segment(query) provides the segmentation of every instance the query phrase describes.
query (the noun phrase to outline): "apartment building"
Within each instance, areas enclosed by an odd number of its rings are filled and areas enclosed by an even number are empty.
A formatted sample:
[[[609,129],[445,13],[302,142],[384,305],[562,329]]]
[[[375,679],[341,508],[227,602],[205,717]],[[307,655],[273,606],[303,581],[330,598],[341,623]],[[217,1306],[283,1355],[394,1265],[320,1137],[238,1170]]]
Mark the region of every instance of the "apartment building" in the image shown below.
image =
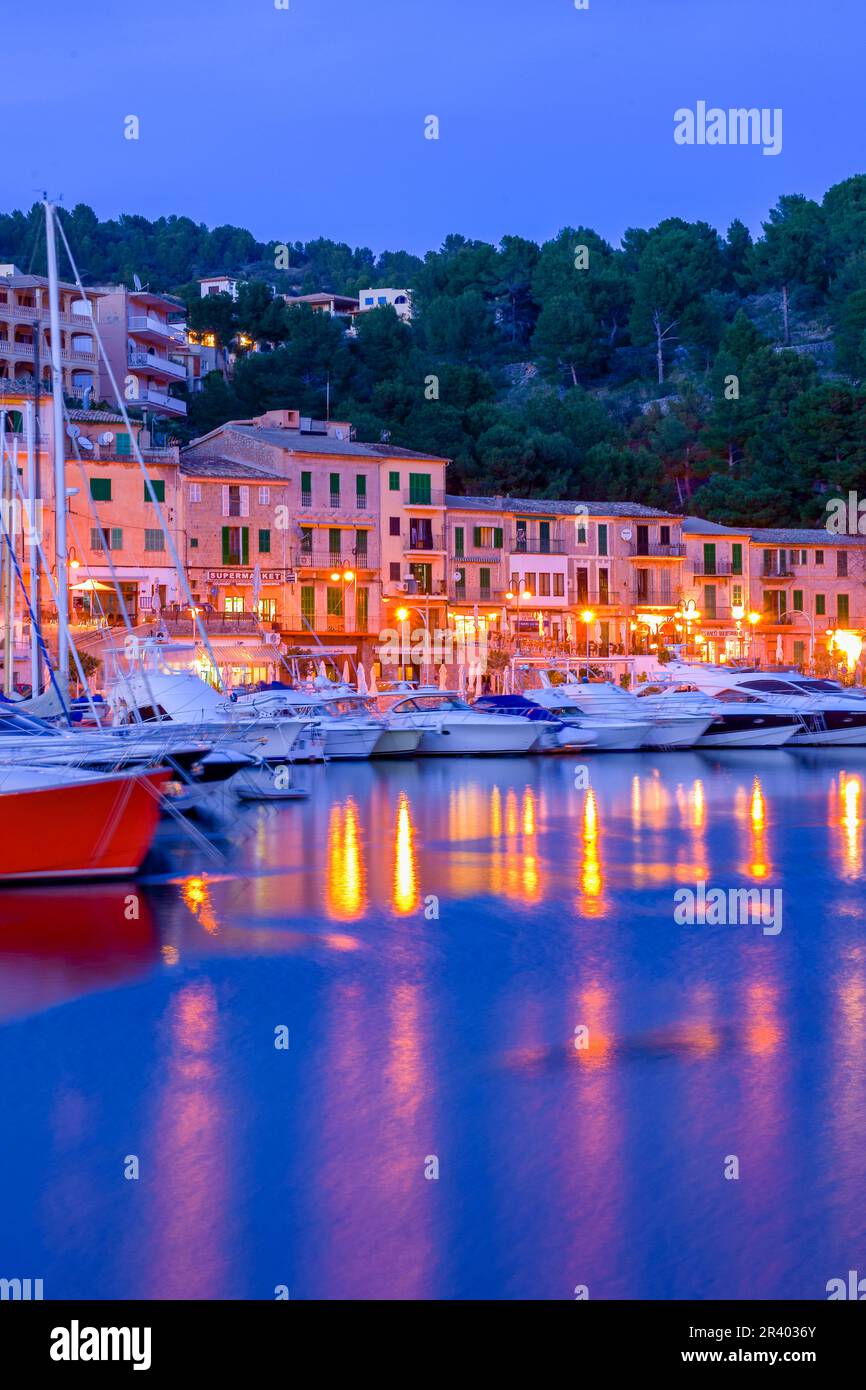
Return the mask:
[[[221,538],[219,561],[195,564],[198,593],[217,591],[215,607],[224,612],[229,604],[253,613],[255,565],[260,565],[268,618],[293,649],[318,649],[320,644],[370,657],[383,629],[396,625],[395,609],[405,606],[419,626],[444,626],[447,601],[445,586],[445,460],[382,444],[357,444],[347,421],[317,422],[287,409],[224,425],[194,441],[183,453],[184,505],[191,536],[196,534],[194,490],[207,488],[201,466],[219,486],[220,517],[210,529]],[[262,533],[270,550],[261,548]]]
[[[860,536],[832,534],[822,529],[760,529],[749,531],[749,568],[754,606],[761,616],[755,627],[757,649],[766,663],[781,660],[801,665],[811,654],[825,652],[835,632],[855,632],[862,636],[866,630],[866,545]]]
[[[172,297],[147,291],[131,291],[122,286],[104,286],[99,289],[98,314],[99,330],[117,384],[123,391],[127,404],[159,417],[182,418],[187,414],[187,402],[176,394],[176,388],[185,386],[188,374],[185,353],[185,334],[171,320],[184,312],[182,302]],[[106,365],[100,363],[99,390],[101,398],[113,402],[114,394]]]
[[[358,312],[362,313],[378,307],[388,306],[393,307],[399,318],[405,322],[411,321],[412,315],[412,299],[411,292],[406,289],[384,288],[370,288],[359,291],[358,300]]]
[[[32,384],[35,378],[37,359],[42,383],[51,381],[49,299],[47,278],[24,274],[12,263],[0,264],[0,380],[10,388],[16,383]],[[99,297],[99,290],[86,289],[83,294],[73,285],[61,281],[59,288],[61,368],[64,393],[80,398],[87,392],[94,393],[98,385],[98,355],[92,325]]]
[[[754,642],[754,624],[749,622],[749,613],[754,611],[749,559],[750,535],[747,529],[729,528],[699,518],[685,517],[682,528],[686,551],[686,559],[683,592],[683,611],[700,616],[688,620],[689,634],[695,637],[707,660],[714,662],[747,656]]]

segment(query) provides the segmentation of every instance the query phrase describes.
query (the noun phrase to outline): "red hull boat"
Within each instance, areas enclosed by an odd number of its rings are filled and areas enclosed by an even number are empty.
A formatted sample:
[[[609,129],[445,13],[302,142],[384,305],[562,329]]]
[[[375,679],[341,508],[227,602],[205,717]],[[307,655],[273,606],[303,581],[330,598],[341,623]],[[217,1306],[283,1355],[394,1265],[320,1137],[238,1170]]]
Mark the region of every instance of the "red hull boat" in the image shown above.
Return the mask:
[[[98,878],[137,872],[152,842],[160,816],[161,789],[172,775],[169,769],[111,775],[76,773],[64,778],[55,770],[16,766],[0,771],[0,884],[13,880]]]

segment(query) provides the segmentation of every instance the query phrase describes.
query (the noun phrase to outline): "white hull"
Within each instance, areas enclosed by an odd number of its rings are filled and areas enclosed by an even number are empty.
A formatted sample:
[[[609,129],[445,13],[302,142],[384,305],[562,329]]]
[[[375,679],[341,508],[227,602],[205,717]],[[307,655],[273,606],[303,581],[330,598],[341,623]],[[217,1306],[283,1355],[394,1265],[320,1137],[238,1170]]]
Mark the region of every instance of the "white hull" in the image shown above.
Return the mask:
[[[802,731],[795,733],[790,742],[792,746],[806,747],[835,746],[861,746],[866,745],[866,728],[826,730],[812,732]]]
[[[325,758],[329,760],[362,760],[370,757],[382,734],[381,728],[377,726],[361,727],[344,726],[337,720],[329,721],[320,726],[320,734],[324,741]]]
[[[527,721],[525,729],[517,727],[511,723],[505,724],[505,720],[495,718],[489,721],[473,721],[446,723],[440,728],[424,728],[418,750],[421,754],[435,756],[486,755],[498,755],[527,753],[537,741],[537,728]]]
[[[697,740],[695,747],[709,749],[742,747],[763,748],[777,747],[790,742],[794,727],[782,727],[761,729],[751,729],[739,731],[729,731],[710,736],[706,735]]]
[[[653,722],[643,746],[649,748],[670,750],[695,746],[707,729],[711,721],[711,716],[697,716],[693,718],[673,718],[669,720],[660,717]]]
[[[408,728],[401,728],[387,729],[381,733],[374,749],[373,756],[378,757],[403,756],[410,755],[418,751],[421,738],[421,731]]]
[[[590,714],[587,719],[587,726],[595,736],[595,741],[592,746],[595,751],[630,751],[638,749],[644,745],[650,729],[649,723],[634,721],[595,721]]]

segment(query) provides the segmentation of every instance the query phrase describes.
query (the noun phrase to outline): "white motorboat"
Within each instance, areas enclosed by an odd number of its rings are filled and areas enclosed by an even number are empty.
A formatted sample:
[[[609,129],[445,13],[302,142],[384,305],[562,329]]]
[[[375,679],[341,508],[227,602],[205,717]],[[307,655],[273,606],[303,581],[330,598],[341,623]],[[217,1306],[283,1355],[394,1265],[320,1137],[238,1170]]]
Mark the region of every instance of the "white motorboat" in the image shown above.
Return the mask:
[[[553,713],[566,723],[573,722],[577,727],[594,735],[593,748],[602,751],[632,751],[643,747],[650,735],[653,720],[647,715],[642,715],[635,702],[633,712],[627,698],[624,706],[616,697],[627,693],[603,683],[580,683],[568,680],[554,686],[545,671],[540,671],[541,687],[524,691],[526,697]]]
[[[251,708],[264,715],[282,717],[292,716],[304,719],[316,732],[327,760],[362,760],[371,757],[378,749],[388,731],[385,723],[363,698],[339,692],[332,694],[317,690],[307,691],[284,686],[240,696],[238,702],[241,708]],[[387,751],[391,753],[412,752],[417,745],[409,739],[401,747],[399,739]]]
[[[539,727],[523,717],[490,713],[471,707],[458,693],[431,686],[414,686],[404,683],[386,691],[381,691],[373,698],[379,711],[385,714],[391,727],[408,728],[420,732],[418,753],[439,756],[509,754],[526,753],[533,749],[539,739]]]
[[[798,719],[800,726],[790,740],[792,746],[866,745],[866,704],[862,694],[854,694],[835,682],[804,678],[799,671],[775,672],[741,670],[727,675],[734,675],[737,689],[758,694],[775,708],[787,711]]]
[[[691,709],[696,717],[710,716],[710,721],[694,746],[709,749],[732,748],[771,748],[789,744],[802,725],[792,712],[778,707],[757,692],[741,689],[737,684],[736,671],[726,667],[712,668],[699,664],[672,662],[659,669],[659,677],[646,684],[638,698],[641,705],[645,701],[652,709],[659,710],[674,705],[680,711]]]

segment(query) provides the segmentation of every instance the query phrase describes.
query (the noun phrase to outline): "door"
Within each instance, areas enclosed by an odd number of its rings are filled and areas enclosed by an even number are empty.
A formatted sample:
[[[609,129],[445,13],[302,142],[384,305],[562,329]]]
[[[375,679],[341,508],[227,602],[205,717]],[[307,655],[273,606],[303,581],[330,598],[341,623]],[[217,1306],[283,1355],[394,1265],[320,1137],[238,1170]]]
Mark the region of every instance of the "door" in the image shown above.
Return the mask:
[[[645,556],[649,554],[649,529],[647,525],[637,525],[637,539],[636,554]]]
[[[550,521],[541,521],[539,524],[539,548],[541,553],[550,553]]]
[[[715,543],[704,543],[703,547],[704,567],[704,573],[707,575],[715,575],[716,571],[716,548]]]

